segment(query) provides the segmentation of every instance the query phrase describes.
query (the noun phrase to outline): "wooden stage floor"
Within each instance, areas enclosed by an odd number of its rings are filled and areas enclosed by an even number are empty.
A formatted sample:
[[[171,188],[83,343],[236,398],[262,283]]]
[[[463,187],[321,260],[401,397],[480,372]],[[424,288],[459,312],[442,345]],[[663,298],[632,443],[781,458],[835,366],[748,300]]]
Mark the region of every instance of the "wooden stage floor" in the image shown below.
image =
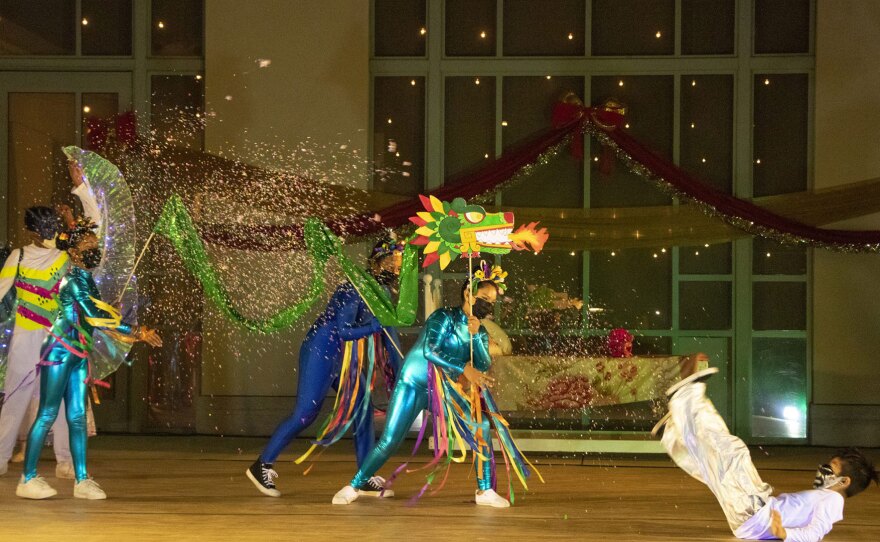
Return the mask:
[[[261,496],[242,474],[265,442],[259,438],[102,436],[90,439],[90,472],[109,494],[106,501],[84,501],[72,499],[72,481],[54,479],[54,461],[45,459],[40,470],[60,494],[47,501],[27,501],[13,496],[21,464],[10,464],[10,472],[0,479],[0,541],[177,541],[200,540],[246,541],[271,540],[523,540],[556,539],[635,541],[696,541],[735,540],[728,529],[723,514],[707,489],[681,472],[664,456],[633,457],[589,456],[535,456],[547,484],[535,482],[528,493],[517,490],[515,507],[499,510],[473,505],[474,480],[469,467],[455,464],[446,487],[436,496],[426,497],[413,507],[407,501],[424,479],[420,473],[405,475],[394,485],[399,497],[382,500],[363,497],[348,507],[330,505],[331,497],[354,473],[350,442],[342,442],[323,455],[307,476],[290,459],[306,448],[306,441],[296,442],[276,467],[282,499]],[[810,487],[815,467],[831,452],[827,448],[753,448],[753,455],[764,479],[780,491],[794,491]],[[874,487],[846,503],[845,517],[825,540],[833,541],[880,541],[880,489]],[[402,456],[381,473],[387,476]],[[880,450],[867,450],[879,462]]]

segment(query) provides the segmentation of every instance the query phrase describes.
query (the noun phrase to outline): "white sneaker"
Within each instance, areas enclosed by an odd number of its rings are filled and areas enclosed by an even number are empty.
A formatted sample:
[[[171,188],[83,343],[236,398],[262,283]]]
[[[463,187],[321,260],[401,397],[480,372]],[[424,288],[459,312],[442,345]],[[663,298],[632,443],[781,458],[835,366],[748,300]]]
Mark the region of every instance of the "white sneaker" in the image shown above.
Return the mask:
[[[667,412],[653,427],[650,433],[652,437],[662,438],[663,430],[668,422],[671,418],[671,412]]]
[[[22,498],[39,500],[51,497],[57,494],[57,491],[50,486],[42,477],[36,476],[26,483],[23,474],[16,489],[16,495]]]
[[[509,501],[500,496],[492,488],[481,492],[478,489],[475,496],[476,505],[480,505],[489,506],[497,508],[505,508],[510,507]]]
[[[332,504],[337,505],[347,505],[353,502],[357,499],[359,495],[358,491],[354,489],[351,485],[347,485],[336,493],[332,500]]]
[[[106,494],[98,484],[92,478],[87,478],[75,484],[73,495],[76,498],[92,500],[102,500],[107,498]]]
[[[75,473],[73,465],[71,462],[58,462],[56,465],[55,474],[56,478],[63,479],[75,479]]]
[[[365,485],[365,486],[357,490],[358,495],[385,498],[394,497],[394,491],[390,489],[385,489],[386,480],[379,476],[373,476]]]

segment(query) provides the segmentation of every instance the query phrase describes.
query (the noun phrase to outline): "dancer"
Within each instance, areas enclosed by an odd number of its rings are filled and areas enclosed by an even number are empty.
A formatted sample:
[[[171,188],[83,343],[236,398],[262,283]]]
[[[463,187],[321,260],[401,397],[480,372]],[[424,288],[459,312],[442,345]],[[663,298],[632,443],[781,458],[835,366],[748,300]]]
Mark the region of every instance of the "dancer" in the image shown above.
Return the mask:
[[[718,500],[734,535],[744,539],[766,539],[777,538],[793,542],[812,542],[821,540],[843,516],[844,500],[861,492],[873,481],[878,484],[878,474],[870,460],[853,448],[842,450],[832,457],[828,463],[820,466],[811,490],[772,496],[773,488],[762,481],[752,462],[748,448],[739,438],[730,434],[723,420],[705,394],[706,388],[705,379],[719,371],[713,367],[697,372],[695,360],[688,368],[683,368],[683,379],[669,389],[669,412],[654,428],[653,434],[662,433],[662,443],[675,463],[691,476],[708,486]]]
[[[61,217],[50,207],[31,207],[25,211],[25,227],[31,238],[32,244],[12,251],[0,272],[0,298],[14,286],[17,294],[17,306],[13,331],[8,351],[3,406],[0,412],[0,475],[6,474],[19,431],[33,396],[38,392],[34,370],[40,360],[40,349],[58,312],[58,305],[54,298],[60,284],[70,265],[67,253],[55,247],[55,238],[63,226]],[[70,159],[68,166],[73,186],[72,192],[81,201],[85,216],[96,222],[101,221],[95,196],[78,163]],[[57,478],[74,479],[66,424],[59,422],[53,428]]]
[[[87,386],[91,381],[89,354],[93,343],[92,336],[96,329],[111,330],[129,337],[134,341],[143,341],[153,346],[161,346],[162,340],[155,331],[144,327],[135,327],[121,322],[121,317],[115,309],[100,300],[98,289],[89,271],[100,263],[102,255],[97,236],[92,232],[97,226],[85,219],[71,231],[59,238],[59,248],[67,249],[73,265],[62,283],[58,296],[60,311],[41,350],[40,375],[40,404],[37,418],[28,436],[23,475],[16,489],[16,496],[31,499],[45,499],[58,493],[43,478],[37,475],[37,464],[47,432],[58,416],[60,403],[64,399],[75,473],[74,497],[93,500],[106,498],[105,492],[88,476],[86,464],[87,434],[87,419],[86,414]]]
[[[366,459],[350,483],[339,491],[332,500],[333,504],[348,504],[372,490],[370,480],[398,448],[419,413],[429,406],[434,419],[435,439],[438,431],[455,434],[442,443],[440,438],[433,465],[438,462],[442,453],[454,453],[456,446],[467,443],[476,454],[475,462],[478,484],[475,499],[477,504],[501,508],[510,507],[510,502],[494,491],[494,456],[489,423],[497,413],[489,394],[468,401],[467,394],[454,382],[463,376],[473,387],[472,394],[476,389],[492,384],[493,380],[485,374],[491,364],[487,333],[479,320],[491,313],[506,274],[497,267],[489,271],[482,269],[476,272],[477,280],[468,280],[461,289],[461,306],[437,309],[428,319],[424,329],[406,357],[390,403],[385,429],[379,442]],[[526,460],[512,444],[508,433],[499,433],[499,438],[515,469]],[[453,442],[458,437],[466,442]],[[490,412],[481,412],[484,405]]]
[[[395,329],[382,327],[353,285],[347,282],[337,288],[324,311],[311,327],[300,349],[297,397],[293,413],[277,427],[263,451],[245,474],[263,494],[273,497],[282,495],[273,482],[277,475],[272,466],[285,448],[306,428],[316,420],[331,385],[338,389],[351,379],[356,382],[356,393],[349,399],[360,405],[370,384],[362,368],[354,363],[345,363],[357,355],[363,361],[363,352],[352,344],[359,340],[372,337],[380,360],[389,389],[393,383],[400,363],[399,340]],[[392,234],[378,242],[369,256],[370,272],[387,290],[393,289],[401,269],[403,246]],[[353,437],[358,465],[360,465],[375,444],[374,425],[371,407],[368,414],[352,416]],[[367,481],[369,494],[378,497],[384,488],[384,478],[374,477]],[[349,368],[346,375],[341,373],[346,364]],[[394,492],[386,491],[384,496],[391,496]]]

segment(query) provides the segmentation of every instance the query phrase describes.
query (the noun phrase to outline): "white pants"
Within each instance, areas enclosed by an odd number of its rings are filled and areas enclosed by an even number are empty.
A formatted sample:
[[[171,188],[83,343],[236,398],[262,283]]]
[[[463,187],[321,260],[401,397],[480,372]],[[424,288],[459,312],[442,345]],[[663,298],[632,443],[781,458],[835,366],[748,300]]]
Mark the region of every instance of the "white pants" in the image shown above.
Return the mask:
[[[719,502],[733,532],[754,515],[769,498],[773,490],[771,486],[763,482],[754,466],[748,449],[743,441],[730,433],[723,420],[705,394],[706,386],[704,382],[687,385],[674,394],[669,403],[671,418],[666,425],[661,441],[669,455],[677,465],[694,478],[708,486]]]
[[[35,370],[40,360],[40,351],[43,343],[48,334],[48,330],[26,330],[15,326],[9,346],[5,384],[5,396],[0,415],[0,464],[8,462],[11,457],[21,426],[27,415],[32,399],[39,396],[39,379]],[[71,462],[69,436],[63,401],[57,418],[52,428],[54,439],[54,450],[57,462]]]

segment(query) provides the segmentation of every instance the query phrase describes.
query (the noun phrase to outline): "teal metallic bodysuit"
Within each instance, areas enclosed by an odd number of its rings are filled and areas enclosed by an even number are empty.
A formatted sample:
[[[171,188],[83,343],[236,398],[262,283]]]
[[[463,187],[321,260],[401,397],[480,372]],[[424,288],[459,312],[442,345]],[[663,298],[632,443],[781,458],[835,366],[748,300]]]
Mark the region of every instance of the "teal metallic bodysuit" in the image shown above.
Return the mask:
[[[95,328],[111,329],[127,335],[132,333],[132,327],[119,321],[118,316],[99,308],[100,295],[90,272],[74,265],[62,282],[58,297],[60,312],[52,327],[41,352],[40,383],[40,402],[37,417],[29,433],[24,468],[25,482],[37,476],[36,467],[45,438],[57,415],[62,398],[65,402],[70,438],[70,446],[77,483],[88,477],[86,467],[87,423],[86,413],[87,403],[87,384],[89,379],[88,358],[91,342],[91,335]]]
[[[470,336],[468,330],[468,319],[461,308],[443,308],[434,312],[428,319],[415,344],[406,356],[389,405],[384,433],[379,442],[366,458],[351,483],[353,488],[361,488],[387,461],[400,445],[417,416],[428,404],[428,385],[429,363],[433,364],[454,379],[460,377],[470,359]],[[492,362],[488,352],[488,334],[482,325],[473,339],[473,364],[478,371],[486,372]],[[485,472],[478,472],[479,489],[484,490],[491,488],[492,484],[489,461],[482,461],[482,467]],[[492,457],[491,438],[482,449],[477,451],[484,457]],[[489,418],[484,416],[481,425],[484,434],[489,435]],[[462,408],[471,408],[465,404],[459,403]]]

